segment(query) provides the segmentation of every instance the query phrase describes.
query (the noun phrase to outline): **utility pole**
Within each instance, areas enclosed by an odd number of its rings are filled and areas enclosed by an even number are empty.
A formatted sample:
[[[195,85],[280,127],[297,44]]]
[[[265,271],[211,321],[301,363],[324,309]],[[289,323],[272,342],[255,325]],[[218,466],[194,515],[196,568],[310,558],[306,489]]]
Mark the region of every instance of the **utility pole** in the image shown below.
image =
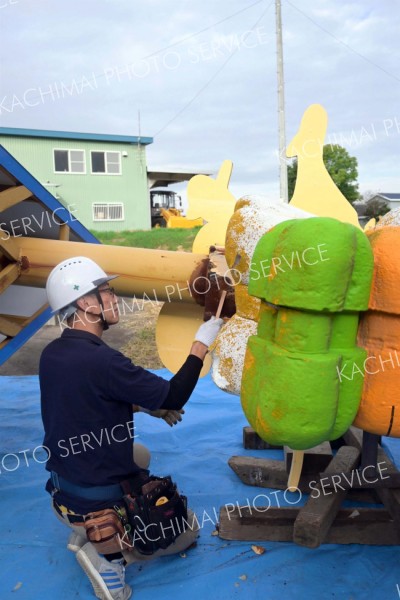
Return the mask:
[[[287,203],[288,199],[287,167],[286,158],[285,114],[284,91],[283,51],[282,38],[281,2],[282,0],[275,0],[276,28],[277,63],[277,81],[278,103],[278,120],[279,142],[279,154],[280,176],[280,196],[283,201]]]

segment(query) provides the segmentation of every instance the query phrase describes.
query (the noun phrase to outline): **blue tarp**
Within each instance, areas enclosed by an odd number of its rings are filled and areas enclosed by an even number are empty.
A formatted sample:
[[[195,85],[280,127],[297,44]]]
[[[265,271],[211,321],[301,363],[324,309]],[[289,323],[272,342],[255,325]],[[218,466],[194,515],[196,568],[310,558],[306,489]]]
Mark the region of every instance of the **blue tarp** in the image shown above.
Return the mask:
[[[184,600],[227,600],[233,598],[280,600],[304,598],[310,599],[385,600],[400,598],[399,547],[373,547],[357,545],[324,545],[314,551],[291,543],[256,542],[267,550],[263,555],[254,554],[250,542],[228,542],[211,535],[214,530],[220,507],[225,504],[252,505],[255,497],[262,494],[253,504],[259,506],[268,504],[267,496],[273,505],[286,505],[282,493],[243,485],[226,463],[232,455],[251,455],[281,458],[281,451],[244,451],[242,445],[242,429],[246,422],[237,397],[220,392],[208,376],[200,381],[187,407],[183,422],[172,429],[163,422],[141,414],[135,420],[137,440],[152,450],[152,472],[159,475],[171,474],[182,492],[188,496],[190,506],[195,509],[202,527],[198,545],[183,556],[175,556],[128,567],[127,582],[133,587],[135,600],[165,599]],[[38,380],[36,376],[0,378],[0,426],[1,430],[0,477],[1,500],[0,523],[0,600],[38,600],[44,598],[62,600],[94,598],[90,583],[66,545],[69,532],[52,514],[48,495],[44,490],[46,476],[43,451],[34,449],[41,445],[43,434],[40,416]],[[387,440],[388,448],[396,462],[400,466],[400,440]],[[167,376],[167,371],[163,370],[159,374]]]

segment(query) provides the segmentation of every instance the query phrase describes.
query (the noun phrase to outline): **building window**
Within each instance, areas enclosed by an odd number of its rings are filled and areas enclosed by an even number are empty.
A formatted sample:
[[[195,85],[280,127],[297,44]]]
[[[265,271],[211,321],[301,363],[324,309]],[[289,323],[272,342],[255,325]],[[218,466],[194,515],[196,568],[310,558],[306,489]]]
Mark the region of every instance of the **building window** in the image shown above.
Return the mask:
[[[124,220],[124,207],[123,203],[94,203],[93,206],[93,221],[120,221]]]
[[[84,150],[54,149],[54,168],[55,172],[70,173],[79,173],[83,174],[86,172],[85,155]]]
[[[121,175],[121,156],[120,152],[112,151],[91,151],[91,169],[93,174],[102,174]]]

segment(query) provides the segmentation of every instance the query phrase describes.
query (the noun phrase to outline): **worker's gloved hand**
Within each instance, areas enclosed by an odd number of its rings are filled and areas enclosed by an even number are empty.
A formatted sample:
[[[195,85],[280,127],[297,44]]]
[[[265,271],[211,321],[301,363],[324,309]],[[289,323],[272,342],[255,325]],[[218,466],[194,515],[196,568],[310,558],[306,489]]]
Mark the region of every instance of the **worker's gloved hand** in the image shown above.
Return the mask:
[[[178,410],[158,409],[153,411],[145,410],[141,409],[141,412],[145,412],[151,416],[157,418],[161,418],[170,426],[176,425],[178,422],[182,421],[182,415],[186,412],[182,409]]]
[[[182,421],[182,416],[180,416],[186,412],[182,409],[178,410],[164,410],[160,409],[161,411],[167,413],[160,417],[171,427],[177,424]]]
[[[202,324],[199,328],[195,336],[195,340],[204,344],[205,346],[210,347],[214,341],[218,334],[220,329],[224,322],[222,318],[216,319],[213,315],[209,321]]]

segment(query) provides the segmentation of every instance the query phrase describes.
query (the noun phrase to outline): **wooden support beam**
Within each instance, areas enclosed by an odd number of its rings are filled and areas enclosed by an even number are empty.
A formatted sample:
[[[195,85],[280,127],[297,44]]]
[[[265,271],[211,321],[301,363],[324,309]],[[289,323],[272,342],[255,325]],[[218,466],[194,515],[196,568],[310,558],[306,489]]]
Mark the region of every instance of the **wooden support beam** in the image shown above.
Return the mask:
[[[1,192],[0,193],[0,212],[1,212],[30,197],[34,194],[24,186],[20,185],[21,186],[11,187]]]
[[[70,227],[65,223],[64,223],[60,225],[59,234],[59,240],[62,241],[69,241],[70,235]]]
[[[304,507],[301,508],[298,516],[295,522],[293,536],[294,542],[300,545],[312,548],[316,548],[323,542],[336,515],[342,502],[346,496],[348,490],[325,491],[320,483],[315,486]],[[342,446],[337,453],[324,473],[329,474],[350,471],[358,465],[360,456],[360,452],[356,447]]]
[[[322,470],[323,471],[328,466],[332,459],[332,450],[329,442],[324,442],[313,448],[307,449],[304,453],[302,472],[302,474],[315,474]],[[287,473],[289,472],[291,467],[293,455],[293,450],[287,446],[284,446],[284,454]]]
[[[377,462],[378,445],[380,444],[381,438],[379,435],[374,434],[364,431],[363,436],[361,456],[361,467],[362,469],[368,466],[376,466]]]
[[[15,243],[15,242],[12,238],[9,233],[0,228],[0,249],[3,254],[10,260],[16,261],[19,260],[20,252],[19,247]]]
[[[19,278],[20,271],[20,265],[17,263],[13,263],[8,265],[0,271],[0,294]]]
[[[7,319],[2,316],[0,316],[0,333],[7,336],[8,337],[15,337],[22,329],[21,325],[18,325],[15,321]]]
[[[18,325],[22,328],[26,325],[29,318],[30,317],[5,314],[3,313],[4,314],[0,314],[0,317],[4,319],[12,322]]]
[[[375,489],[350,489],[347,494],[346,499],[347,500],[360,504],[366,503],[369,504],[374,504],[379,505],[381,503],[376,493]]]
[[[376,491],[380,501],[384,504],[394,520],[395,526],[396,528],[400,529],[400,489],[378,488]],[[355,427],[351,427],[343,436],[347,444],[352,444],[361,449],[362,447],[363,431]],[[378,450],[377,462],[379,463],[384,461],[388,469],[385,473],[397,472],[397,470],[395,466],[386,455],[383,449],[379,445]]]
[[[238,476],[245,485],[256,486],[266,488],[273,488],[286,490],[288,483],[288,474],[283,460],[277,460],[249,457],[234,456],[229,459],[228,464]],[[299,482],[298,487],[302,492],[311,493],[310,483],[314,482],[318,478],[314,475],[302,475]]]
[[[378,468],[376,472],[371,469],[367,472],[360,468],[359,470],[354,470],[348,473],[338,473],[327,476],[322,473],[318,476],[324,480],[324,488],[332,488],[357,489],[374,488],[372,489],[385,488],[400,488],[400,472],[390,474],[386,471],[381,472]]]
[[[400,488],[393,489],[378,487],[377,486],[376,491],[379,498],[391,515],[394,521],[394,524],[398,531],[400,531]],[[378,450],[377,462],[383,476],[389,475],[390,477],[395,476],[399,472],[396,467],[388,457],[383,448],[379,445]]]
[[[345,443],[349,446],[353,446],[361,450],[362,446],[363,434],[362,430],[353,426],[351,426],[347,432],[342,436]]]
[[[246,449],[253,449],[257,450],[270,449],[282,449],[282,446],[278,446],[272,445],[265,441],[257,434],[253,428],[249,426],[245,426],[243,429],[243,447]]]
[[[283,507],[279,508],[257,507],[244,507],[231,509],[228,504],[220,509],[219,537],[226,540],[264,542],[268,541],[291,542],[293,538],[293,527],[301,509]],[[394,545],[400,545],[400,535],[393,526],[393,522],[387,510],[376,508],[340,509],[323,543],[342,544]]]

